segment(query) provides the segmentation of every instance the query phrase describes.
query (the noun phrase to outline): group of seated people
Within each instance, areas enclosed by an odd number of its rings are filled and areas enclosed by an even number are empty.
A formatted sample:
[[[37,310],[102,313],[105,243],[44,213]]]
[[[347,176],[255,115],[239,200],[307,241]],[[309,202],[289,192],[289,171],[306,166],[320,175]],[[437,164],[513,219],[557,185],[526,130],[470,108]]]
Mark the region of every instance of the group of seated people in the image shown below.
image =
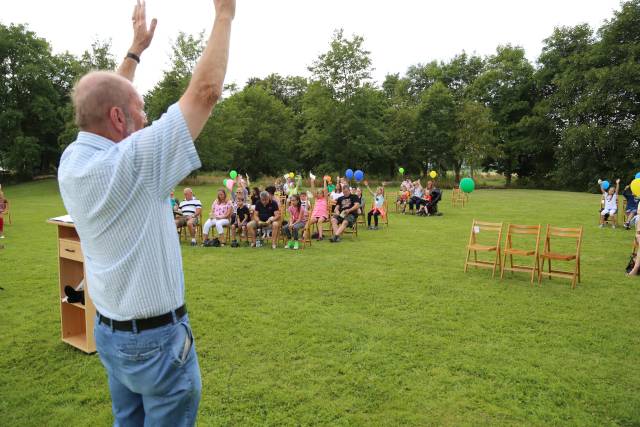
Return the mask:
[[[600,211],[600,228],[604,227],[606,221],[610,221],[614,229],[617,224],[618,198],[620,183],[620,178],[615,181],[615,187],[611,186],[605,190],[602,186],[601,182],[598,184],[602,194],[602,207]],[[628,230],[635,226],[640,218],[638,215],[638,198],[633,194],[629,185],[626,185],[621,194],[624,198],[626,202],[623,228]]]
[[[236,190],[227,198],[227,190],[220,188],[212,204],[209,216],[202,226],[203,246],[222,246],[226,244],[225,228],[230,227],[231,247],[239,247],[238,237],[246,238],[251,247],[260,247],[264,239],[271,240],[272,248],[276,248],[280,233],[284,233],[288,240],[286,248],[299,250],[301,237],[308,225],[316,224],[318,232],[313,237],[320,241],[324,240],[324,223],[330,223],[332,235],[330,242],[339,242],[346,228],[353,228],[359,215],[363,214],[364,200],[361,188],[352,189],[347,181],[338,177],[336,185],[331,184],[331,178],[324,176],[322,188],[315,188],[315,177],[310,180],[311,191],[301,191],[300,186],[300,176],[296,182],[289,177],[284,183],[278,179],[275,186],[269,186],[262,190],[257,187],[250,188],[250,182],[239,175],[235,179]],[[194,195],[192,189],[185,188],[183,201],[179,203],[172,191],[171,202],[177,229],[187,227],[191,238],[191,246],[197,246],[196,230],[202,209],[202,204]],[[368,212],[368,225],[371,230],[377,230],[379,217],[386,215],[384,207],[384,187],[378,187],[374,193],[365,180],[365,187],[372,195],[374,202],[372,208]],[[216,233],[212,238],[211,234],[214,228]]]
[[[420,216],[429,216],[440,215],[437,206],[442,197],[442,191],[436,187],[434,181],[428,180],[426,187],[422,187],[420,180],[412,181],[406,178],[401,184],[400,190],[396,202],[401,213],[405,215],[408,204],[410,213]]]

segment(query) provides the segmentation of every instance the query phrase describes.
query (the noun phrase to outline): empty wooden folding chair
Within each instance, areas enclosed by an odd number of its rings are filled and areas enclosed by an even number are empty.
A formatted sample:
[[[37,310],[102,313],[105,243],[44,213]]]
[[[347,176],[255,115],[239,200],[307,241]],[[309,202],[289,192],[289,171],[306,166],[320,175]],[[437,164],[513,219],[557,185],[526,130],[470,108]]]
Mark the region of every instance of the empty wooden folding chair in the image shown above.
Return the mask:
[[[539,274],[539,248],[541,229],[541,225],[524,225],[508,224],[501,267],[501,280],[505,271],[530,273],[531,277],[530,283],[533,285],[535,273]],[[514,255],[520,257],[533,257],[532,265],[515,265],[513,259]],[[517,248],[513,245],[514,235],[517,242],[516,241]],[[507,267],[507,255],[511,261]],[[522,247],[528,243],[533,247]],[[535,244],[531,241],[535,237]],[[518,236],[522,237],[519,240]],[[527,242],[527,236],[529,241]]]
[[[547,225],[544,248],[540,255],[541,263],[539,278],[539,283],[541,283],[542,277],[546,276],[550,279],[553,277],[569,278],[573,289],[576,285],[576,281],[579,283],[581,279],[580,272],[580,257],[583,229],[582,227],[576,228],[564,228]],[[561,239],[575,241],[575,246],[570,245],[570,249],[565,252],[554,251],[551,247],[551,240],[559,240]],[[551,260],[569,262],[574,261],[574,266],[573,271],[559,270],[552,270]],[[548,262],[548,271],[544,271],[545,260]]]
[[[454,207],[459,206],[464,207],[465,201],[466,200],[464,195],[460,189],[458,188],[453,188],[452,193],[451,201],[452,203],[452,207]]]
[[[501,239],[502,233],[503,223],[496,223],[473,220],[469,240],[467,247],[467,255],[464,267],[466,273],[469,265],[482,268],[488,268],[492,269],[492,277],[494,277],[496,269],[500,266]],[[494,252],[495,256],[493,261],[482,260],[478,260],[478,252]],[[473,251],[473,261],[469,260]]]

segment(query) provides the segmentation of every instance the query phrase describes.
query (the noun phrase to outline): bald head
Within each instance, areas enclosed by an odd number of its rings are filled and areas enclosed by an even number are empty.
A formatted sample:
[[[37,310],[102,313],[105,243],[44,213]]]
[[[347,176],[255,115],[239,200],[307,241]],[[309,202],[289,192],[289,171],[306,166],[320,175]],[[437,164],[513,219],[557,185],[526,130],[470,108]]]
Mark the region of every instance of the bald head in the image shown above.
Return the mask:
[[[90,131],[103,130],[108,127],[112,108],[117,107],[123,110],[124,114],[129,114],[129,106],[133,98],[139,97],[132,84],[125,78],[113,72],[103,71],[95,71],[89,73],[81,78],[74,87],[72,97],[75,110],[76,123],[80,129]]]

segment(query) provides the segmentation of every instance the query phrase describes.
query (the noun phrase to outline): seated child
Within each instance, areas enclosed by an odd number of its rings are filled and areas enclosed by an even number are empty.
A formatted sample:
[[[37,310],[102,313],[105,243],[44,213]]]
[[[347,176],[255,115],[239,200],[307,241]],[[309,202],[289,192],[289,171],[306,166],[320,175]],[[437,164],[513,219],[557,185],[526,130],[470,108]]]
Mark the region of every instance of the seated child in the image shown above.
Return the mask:
[[[239,245],[236,239],[236,234],[239,229],[242,236],[247,236],[247,225],[250,219],[250,212],[249,208],[245,203],[244,196],[237,196],[236,201],[237,205],[235,221],[231,224],[231,247],[238,247]]]
[[[374,199],[374,204],[372,208],[367,215],[367,222],[369,230],[378,230],[378,220],[380,215],[384,216],[387,214],[384,210],[384,187],[381,186],[377,188],[376,192],[374,193],[369,186],[367,181],[363,181],[366,187],[372,195]],[[375,225],[372,228],[371,222],[373,216]]]
[[[358,216],[363,214],[363,210],[365,206],[365,199],[363,195],[362,189],[360,187],[356,188],[355,193],[358,199],[359,204],[360,202],[360,207],[357,212]]]
[[[311,186],[312,192],[315,192],[315,205],[313,209],[310,221],[313,224],[317,223],[318,232],[318,236],[317,240],[319,241],[323,240],[323,223],[328,220],[328,195],[327,180],[323,178],[323,188],[315,190],[315,180],[311,179]]]
[[[294,194],[290,198],[289,206],[288,210],[289,214],[289,222],[285,221],[283,224],[283,229],[285,234],[289,240],[287,248],[297,250],[299,249],[299,231],[305,229],[307,217],[307,211],[300,203],[300,197]]]
[[[397,203],[399,208],[401,208],[401,213],[404,214],[406,213],[406,209],[408,201],[410,197],[410,193],[404,183],[401,187],[396,203]]]
[[[620,179],[616,179],[616,188],[610,186],[606,192],[599,183],[600,187],[604,200],[604,207],[600,213],[600,228],[603,228],[606,220],[611,218],[612,224],[612,228],[616,227],[617,199]]]
[[[300,198],[300,202],[301,206],[305,208],[308,212],[311,208],[311,200],[309,200],[313,197],[312,193],[305,191],[303,191],[299,194]]]

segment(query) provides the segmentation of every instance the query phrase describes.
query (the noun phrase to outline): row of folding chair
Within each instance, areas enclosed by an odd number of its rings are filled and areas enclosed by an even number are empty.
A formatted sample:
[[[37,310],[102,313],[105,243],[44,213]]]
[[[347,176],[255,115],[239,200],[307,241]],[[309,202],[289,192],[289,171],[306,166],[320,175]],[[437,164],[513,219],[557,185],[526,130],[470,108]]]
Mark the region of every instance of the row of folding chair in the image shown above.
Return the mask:
[[[537,273],[539,284],[543,277],[557,277],[570,279],[572,288],[581,281],[580,268],[580,255],[583,231],[582,227],[576,228],[566,228],[547,225],[542,252],[540,252],[541,225],[526,225],[508,224],[503,248],[502,241],[503,223],[497,223],[480,221],[473,219],[467,250],[464,271],[467,272],[469,266],[492,269],[492,278],[496,272],[499,267],[503,279],[505,271],[516,272],[524,272],[530,274],[532,284]],[[573,270],[558,270],[552,268],[552,261],[574,262]],[[495,254],[492,260],[481,260],[477,255],[482,252]],[[524,264],[514,264],[514,257],[531,258],[531,262]],[[547,262],[547,271],[543,270]]]

